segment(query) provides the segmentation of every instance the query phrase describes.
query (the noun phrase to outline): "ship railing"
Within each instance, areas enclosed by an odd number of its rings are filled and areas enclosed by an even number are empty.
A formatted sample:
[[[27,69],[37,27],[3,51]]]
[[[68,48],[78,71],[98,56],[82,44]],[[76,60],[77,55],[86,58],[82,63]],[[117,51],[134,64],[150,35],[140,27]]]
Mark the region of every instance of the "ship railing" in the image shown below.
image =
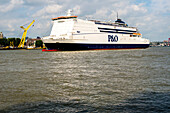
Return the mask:
[[[130,27],[126,25],[122,24],[122,25],[115,23],[110,22],[106,22],[95,20],[88,20],[94,22],[95,22],[95,24],[107,25],[119,27],[133,28],[135,29],[137,27]]]

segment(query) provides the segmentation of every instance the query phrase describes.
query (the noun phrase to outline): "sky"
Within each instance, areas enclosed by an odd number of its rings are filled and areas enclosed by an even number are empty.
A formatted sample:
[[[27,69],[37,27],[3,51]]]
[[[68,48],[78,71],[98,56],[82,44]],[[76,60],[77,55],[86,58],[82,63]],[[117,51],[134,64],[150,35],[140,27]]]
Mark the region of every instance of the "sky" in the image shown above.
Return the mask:
[[[31,21],[35,20],[34,26],[30,27],[28,31],[27,36],[33,38],[47,36],[49,35],[52,27],[52,22],[51,18],[54,18],[60,16],[65,16],[68,9],[73,9],[73,14],[78,16],[78,18],[85,19],[94,19],[102,21],[115,21],[117,17],[117,11],[120,18],[127,23],[130,27],[137,27],[140,32],[143,36],[151,41],[162,41],[170,39],[170,0],[0,0],[0,32],[3,32],[4,36],[8,38],[13,37],[17,37],[22,38],[23,29],[19,27],[22,26],[27,27],[31,22]]]

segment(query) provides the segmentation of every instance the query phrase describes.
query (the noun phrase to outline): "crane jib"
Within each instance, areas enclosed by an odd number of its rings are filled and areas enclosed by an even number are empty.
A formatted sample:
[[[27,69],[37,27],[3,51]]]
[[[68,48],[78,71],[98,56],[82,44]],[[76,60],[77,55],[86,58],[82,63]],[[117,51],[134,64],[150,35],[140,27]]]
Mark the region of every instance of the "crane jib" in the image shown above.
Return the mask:
[[[29,27],[25,28],[22,26],[20,28],[24,29],[24,33],[23,34],[19,45],[18,46],[19,48],[24,47],[25,40],[27,32],[27,31],[32,25],[35,21],[34,19],[28,26]]]

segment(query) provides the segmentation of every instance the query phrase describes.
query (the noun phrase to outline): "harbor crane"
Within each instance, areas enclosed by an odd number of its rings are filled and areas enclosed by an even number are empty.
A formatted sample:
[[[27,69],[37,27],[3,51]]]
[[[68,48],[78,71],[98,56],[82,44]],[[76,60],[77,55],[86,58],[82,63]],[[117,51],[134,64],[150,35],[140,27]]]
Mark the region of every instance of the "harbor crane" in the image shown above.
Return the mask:
[[[28,26],[29,27],[25,28],[22,26],[19,27],[23,29],[24,29],[24,33],[23,33],[19,46],[18,44],[18,48],[23,48],[24,46],[26,36],[27,32],[27,31],[32,25],[35,21],[34,19]]]

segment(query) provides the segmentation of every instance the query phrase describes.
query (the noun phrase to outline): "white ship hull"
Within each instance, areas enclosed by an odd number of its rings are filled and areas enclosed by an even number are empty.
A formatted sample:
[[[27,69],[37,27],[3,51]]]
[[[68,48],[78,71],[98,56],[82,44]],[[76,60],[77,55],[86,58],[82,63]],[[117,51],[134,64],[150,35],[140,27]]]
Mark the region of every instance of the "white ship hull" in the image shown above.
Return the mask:
[[[53,26],[50,36],[46,37],[43,37],[43,41],[47,48],[47,50],[52,50],[56,51],[60,50],[64,51],[71,50],[87,50],[106,49],[128,49],[145,48],[149,47],[149,40],[142,38],[141,34],[139,33],[138,32],[137,28],[133,27],[129,27],[124,24],[123,25],[110,23],[105,23],[97,21],[92,21],[77,19],[77,16],[64,16],[66,17],[62,17],[54,18],[52,19],[54,23]]]

